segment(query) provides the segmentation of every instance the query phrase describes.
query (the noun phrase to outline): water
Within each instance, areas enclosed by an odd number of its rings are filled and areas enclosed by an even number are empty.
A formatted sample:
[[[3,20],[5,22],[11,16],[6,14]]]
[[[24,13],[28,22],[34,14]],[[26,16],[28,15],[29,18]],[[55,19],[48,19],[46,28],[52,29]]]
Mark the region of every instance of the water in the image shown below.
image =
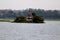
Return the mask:
[[[0,40],[60,40],[60,21],[45,21],[45,23],[41,24],[36,24],[32,23],[34,24],[30,23],[16,23],[4,22],[0,22]]]

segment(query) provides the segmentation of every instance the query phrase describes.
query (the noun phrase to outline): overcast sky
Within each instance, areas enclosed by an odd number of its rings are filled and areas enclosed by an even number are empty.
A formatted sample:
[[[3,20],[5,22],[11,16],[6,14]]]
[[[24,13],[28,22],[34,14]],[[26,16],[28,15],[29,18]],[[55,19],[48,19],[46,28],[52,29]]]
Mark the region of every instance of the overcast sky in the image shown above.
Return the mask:
[[[56,10],[54,9],[59,10],[60,10],[60,0],[0,0],[0,9],[15,9],[16,10],[29,8],[36,8],[48,10]]]

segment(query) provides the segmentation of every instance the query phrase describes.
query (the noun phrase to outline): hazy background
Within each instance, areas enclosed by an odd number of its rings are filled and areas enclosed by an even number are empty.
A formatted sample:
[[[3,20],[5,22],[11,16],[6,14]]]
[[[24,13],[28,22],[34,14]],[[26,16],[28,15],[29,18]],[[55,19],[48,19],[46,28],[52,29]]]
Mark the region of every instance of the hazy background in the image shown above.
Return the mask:
[[[13,9],[14,10],[15,9],[16,10],[29,8],[38,8],[48,10],[52,9],[50,10],[56,10],[54,9],[59,10],[60,8],[60,0],[0,0],[0,9]]]

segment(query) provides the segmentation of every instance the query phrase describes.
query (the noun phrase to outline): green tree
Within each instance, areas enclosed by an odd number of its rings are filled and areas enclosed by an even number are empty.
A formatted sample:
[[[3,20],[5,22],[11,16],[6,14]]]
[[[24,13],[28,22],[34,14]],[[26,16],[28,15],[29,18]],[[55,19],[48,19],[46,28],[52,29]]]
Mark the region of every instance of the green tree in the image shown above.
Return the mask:
[[[25,22],[26,21],[25,17],[21,16],[17,17],[16,18],[14,21],[15,22]]]
[[[31,14],[34,16],[36,16],[36,14],[34,13]]]
[[[43,23],[44,21],[44,19],[40,16],[38,16],[34,13],[32,13],[33,17],[33,20],[31,20],[35,23]]]
[[[38,16],[34,16],[33,18],[33,22],[36,23],[43,23],[44,21],[44,19],[42,17]]]

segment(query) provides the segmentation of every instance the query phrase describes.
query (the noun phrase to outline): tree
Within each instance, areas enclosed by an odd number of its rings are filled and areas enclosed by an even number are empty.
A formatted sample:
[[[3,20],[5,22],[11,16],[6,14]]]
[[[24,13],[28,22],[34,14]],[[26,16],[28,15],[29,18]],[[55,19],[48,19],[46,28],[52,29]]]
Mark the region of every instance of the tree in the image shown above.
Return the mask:
[[[31,20],[35,23],[43,23],[44,21],[44,19],[40,16],[38,16],[34,13],[32,13],[33,17],[33,20]]]
[[[36,16],[36,14],[34,13],[31,14],[34,16]]]
[[[14,21],[15,22],[25,22],[26,21],[25,17],[21,16],[17,17],[16,18]]]
[[[43,23],[44,21],[44,19],[42,17],[38,16],[34,16],[33,18],[33,22],[36,23]]]

